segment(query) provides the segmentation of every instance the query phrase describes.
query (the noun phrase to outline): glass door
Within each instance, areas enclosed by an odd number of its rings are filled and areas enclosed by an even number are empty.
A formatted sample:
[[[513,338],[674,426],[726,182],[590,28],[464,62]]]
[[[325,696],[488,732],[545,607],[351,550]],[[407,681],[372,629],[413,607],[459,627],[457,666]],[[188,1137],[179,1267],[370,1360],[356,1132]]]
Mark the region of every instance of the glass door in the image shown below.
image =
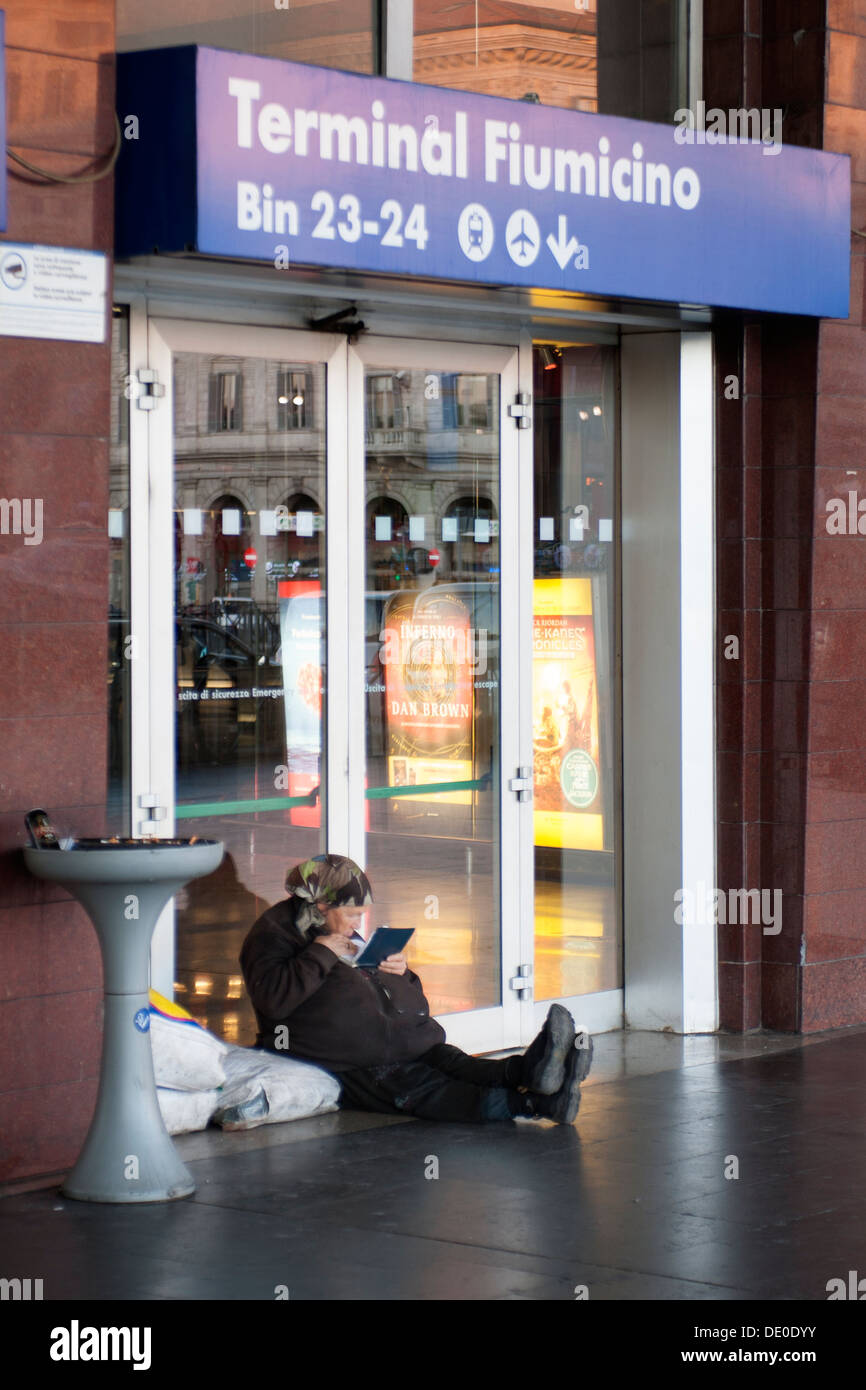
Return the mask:
[[[150,415],[146,606],[132,622],[146,637],[137,677],[150,709],[134,797],[135,832],[222,838],[228,851],[218,872],[182,891],[159,925],[154,950],[154,983],[225,1039],[249,1045],[256,1031],[237,963],[242,940],[259,913],[283,896],[287,868],[324,849],[349,854],[367,867],[377,898],[368,923],[414,926],[409,958],[454,1043],[482,1052],[520,1043],[520,997],[509,983],[521,958],[518,938],[520,803],[509,786],[518,766],[517,426],[507,410],[517,391],[517,349],[368,339],[351,348],[342,336],[153,319],[149,326],[149,361],[166,396],[155,394]],[[531,509],[531,471],[523,479]]]
[[[345,340],[324,335],[163,320],[149,323],[150,362],[165,393],[151,410],[148,615],[149,780],[135,798],[140,832],[219,838],[227,848],[218,872],[183,889],[158,927],[154,956],[154,987],[175,997],[207,1027],[232,1043],[252,1044],[255,1020],[244,992],[237,956],[246,933],[264,909],[282,897],[287,868],[327,846],[329,741],[327,635],[329,610],[327,524],[340,505],[331,503],[331,473],[345,474]]]
[[[617,593],[618,589],[617,350],[613,345],[545,343],[533,347],[533,488],[531,709],[533,778],[534,940],[534,1004],[528,1024],[528,1036],[539,1025],[552,999],[563,1003],[593,1032],[621,1026],[622,1004],[619,823],[621,802],[618,733]]]
[[[518,958],[518,803],[508,784],[517,769],[517,519],[518,509],[517,429],[508,409],[517,394],[517,349],[365,338],[350,350],[350,514],[352,518],[350,648],[353,717],[350,734],[350,805],[356,809],[350,829],[356,857],[365,861],[377,893],[376,921],[415,927],[410,956],[436,1015],[445,1020],[450,1041],[474,1050],[493,1050],[520,1042],[519,1001],[509,982]]]

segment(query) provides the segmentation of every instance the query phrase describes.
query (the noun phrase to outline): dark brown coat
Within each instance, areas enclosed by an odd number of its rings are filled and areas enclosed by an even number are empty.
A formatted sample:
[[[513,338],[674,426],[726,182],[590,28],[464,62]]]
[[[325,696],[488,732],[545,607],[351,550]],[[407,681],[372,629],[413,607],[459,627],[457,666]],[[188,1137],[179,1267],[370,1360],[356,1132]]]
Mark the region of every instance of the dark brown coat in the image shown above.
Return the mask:
[[[259,1026],[258,1045],[273,1051],[281,1050],[335,1072],[413,1061],[446,1038],[444,1030],[432,1017],[418,976],[408,970],[403,976],[351,967],[313,937],[308,941],[294,923],[293,899],[289,898],[271,908],[260,917],[246,937],[240,955],[241,968]],[[284,1024],[288,1033],[287,1046],[278,1049],[276,1029]]]

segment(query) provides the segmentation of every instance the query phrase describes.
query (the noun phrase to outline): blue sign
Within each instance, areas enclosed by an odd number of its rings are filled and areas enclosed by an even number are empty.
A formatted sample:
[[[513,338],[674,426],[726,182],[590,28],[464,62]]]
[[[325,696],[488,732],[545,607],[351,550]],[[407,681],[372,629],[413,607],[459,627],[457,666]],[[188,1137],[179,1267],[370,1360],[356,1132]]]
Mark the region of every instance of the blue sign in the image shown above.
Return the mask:
[[[3,156],[0,166],[0,232],[7,231],[7,178],[5,153],[6,149],[6,94],[5,71],[5,12],[0,9],[0,152]]]
[[[836,317],[848,315],[850,180],[849,157],[791,146],[744,142],[701,143],[679,128],[523,103],[197,47],[118,56],[118,111],[128,137],[119,165],[117,255],[189,251],[274,264],[326,266],[477,283],[545,288],[659,301]]]

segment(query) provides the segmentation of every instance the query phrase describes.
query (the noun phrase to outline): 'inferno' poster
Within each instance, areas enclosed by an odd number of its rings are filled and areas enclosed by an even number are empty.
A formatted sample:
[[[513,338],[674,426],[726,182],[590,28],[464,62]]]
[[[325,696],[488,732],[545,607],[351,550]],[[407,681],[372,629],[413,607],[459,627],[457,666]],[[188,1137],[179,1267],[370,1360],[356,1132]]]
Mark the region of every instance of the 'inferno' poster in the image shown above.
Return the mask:
[[[388,743],[388,780],[390,786],[416,786],[472,779],[473,680],[470,611],[461,598],[444,588],[421,593],[409,592],[396,595],[387,605],[384,619],[385,635],[383,662],[385,666]],[[441,804],[470,805],[470,791],[433,793]]]
[[[534,581],[533,692],[534,801],[535,844],[566,849],[602,850],[604,844],[599,749],[598,693],[591,584],[589,579],[555,578]]]

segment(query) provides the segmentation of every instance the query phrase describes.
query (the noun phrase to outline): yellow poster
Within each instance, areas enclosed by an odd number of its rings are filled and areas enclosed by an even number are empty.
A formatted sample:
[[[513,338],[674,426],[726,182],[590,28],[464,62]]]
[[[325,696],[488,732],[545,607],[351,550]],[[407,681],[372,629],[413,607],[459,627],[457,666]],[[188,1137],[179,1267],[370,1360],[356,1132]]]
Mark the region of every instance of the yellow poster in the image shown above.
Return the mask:
[[[546,578],[534,580],[533,687],[534,816],[535,844],[564,849],[603,850],[604,842],[599,746],[598,688],[595,654],[591,580],[582,578]]]

